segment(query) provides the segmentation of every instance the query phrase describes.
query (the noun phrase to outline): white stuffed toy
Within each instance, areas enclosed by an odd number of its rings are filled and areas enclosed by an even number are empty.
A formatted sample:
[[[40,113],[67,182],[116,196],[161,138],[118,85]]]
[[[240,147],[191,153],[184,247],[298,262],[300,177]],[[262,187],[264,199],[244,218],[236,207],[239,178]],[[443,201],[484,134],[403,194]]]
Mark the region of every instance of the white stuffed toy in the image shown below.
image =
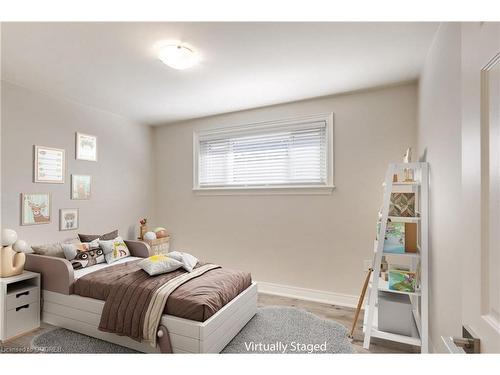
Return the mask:
[[[14,251],[13,247],[20,250],[27,248],[28,246],[25,241],[17,240],[17,234],[14,230],[8,229],[2,229],[2,247],[0,251],[0,278],[9,277],[22,274],[26,258],[24,253]]]

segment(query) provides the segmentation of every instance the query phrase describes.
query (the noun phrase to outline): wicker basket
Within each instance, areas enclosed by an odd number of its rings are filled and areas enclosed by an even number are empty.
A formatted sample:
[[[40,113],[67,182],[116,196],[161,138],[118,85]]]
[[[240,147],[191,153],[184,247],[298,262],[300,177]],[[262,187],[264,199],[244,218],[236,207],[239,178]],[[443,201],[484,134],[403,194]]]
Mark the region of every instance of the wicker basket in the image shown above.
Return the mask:
[[[170,236],[165,237],[152,240],[142,240],[149,245],[151,249],[150,252],[151,255],[166,254],[169,252],[169,248],[170,246],[169,244]]]

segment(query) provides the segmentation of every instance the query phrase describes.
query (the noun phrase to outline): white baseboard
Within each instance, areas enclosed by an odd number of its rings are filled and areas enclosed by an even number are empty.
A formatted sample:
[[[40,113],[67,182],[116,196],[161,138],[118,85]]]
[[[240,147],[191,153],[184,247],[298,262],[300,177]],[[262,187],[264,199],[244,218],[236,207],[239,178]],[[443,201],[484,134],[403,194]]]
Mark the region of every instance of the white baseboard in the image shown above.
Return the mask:
[[[328,291],[316,290],[298,287],[259,281],[257,283],[259,293],[274,295],[322,303],[347,307],[356,308],[358,301],[358,296],[354,295],[332,292]]]

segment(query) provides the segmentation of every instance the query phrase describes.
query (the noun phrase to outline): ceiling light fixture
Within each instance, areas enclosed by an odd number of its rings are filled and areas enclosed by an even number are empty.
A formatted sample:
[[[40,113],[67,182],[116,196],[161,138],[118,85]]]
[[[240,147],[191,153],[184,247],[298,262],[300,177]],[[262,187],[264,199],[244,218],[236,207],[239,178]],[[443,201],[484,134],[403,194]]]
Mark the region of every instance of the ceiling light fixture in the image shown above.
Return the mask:
[[[165,45],[159,48],[158,54],[158,58],[165,64],[170,67],[176,69],[181,70],[189,68],[193,66],[199,62],[199,57],[197,53],[192,50],[192,49],[180,44],[168,44],[170,45]]]

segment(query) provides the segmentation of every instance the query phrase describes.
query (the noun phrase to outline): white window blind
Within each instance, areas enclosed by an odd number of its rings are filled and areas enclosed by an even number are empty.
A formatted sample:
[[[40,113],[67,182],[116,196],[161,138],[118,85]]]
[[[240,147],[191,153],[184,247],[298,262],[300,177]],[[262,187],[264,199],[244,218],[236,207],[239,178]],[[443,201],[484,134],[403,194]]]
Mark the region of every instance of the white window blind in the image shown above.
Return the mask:
[[[328,154],[327,125],[326,121],[307,122],[277,126],[270,125],[258,130],[225,132],[219,135],[213,134],[207,137],[200,136],[198,147],[198,188],[251,187],[268,187],[319,186],[326,186],[328,181]]]

